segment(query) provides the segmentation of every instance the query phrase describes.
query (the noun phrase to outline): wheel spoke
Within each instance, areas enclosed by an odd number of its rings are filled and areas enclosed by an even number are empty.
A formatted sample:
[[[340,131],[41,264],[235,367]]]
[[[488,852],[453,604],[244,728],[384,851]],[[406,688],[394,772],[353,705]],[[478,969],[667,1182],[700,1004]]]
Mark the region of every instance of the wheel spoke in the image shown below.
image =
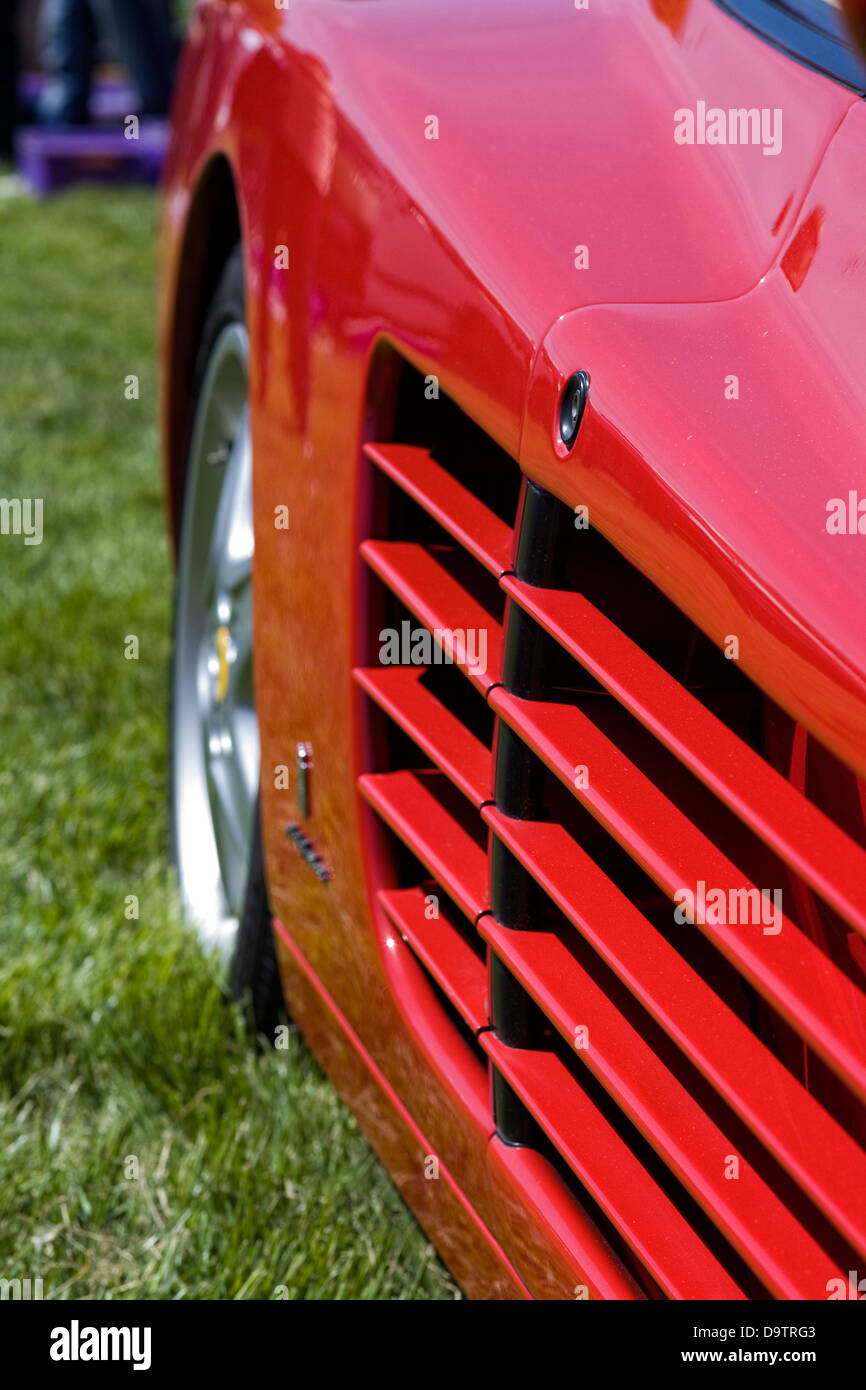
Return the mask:
[[[249,842],[244,823],[239,811],[243,801],[238,794],[238,769],[229,729],[213,727],[210,734],[207,755],[207,775],[212,819],[225,893],[229,908],[234,915],[239,915],[245,883],[245,863]]]
[[[253,530],[251,500],[251,450],[247,415],[245,411],[230,449],[228,459],[224,466],[224,476],[205,573],[205,602],[212,601],[216,595],[232,595],[249,579],[253,550]]]
[[[239,780],[243,791],[243,801],[242,810],[245,828],[250,834],[252,830],[251,811],[257,789],[259,772],[260,752],[257,720],[254,711],[250,708],[237,708],[233,713],[231,724],[233,744],[235,749]]]

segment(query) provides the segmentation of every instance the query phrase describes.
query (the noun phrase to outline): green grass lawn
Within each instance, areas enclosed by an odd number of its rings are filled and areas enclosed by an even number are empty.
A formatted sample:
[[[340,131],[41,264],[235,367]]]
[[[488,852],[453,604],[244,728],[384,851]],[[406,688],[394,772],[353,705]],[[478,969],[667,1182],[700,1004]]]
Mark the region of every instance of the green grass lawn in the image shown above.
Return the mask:
[[[20,198],[0,202],[0,497],[43,498],[43,541],[26,547],[21,536],[0,537],[0,1278],[42,1278],[45,1298],[274,1298],[282,1284],[293,1298],[456,1298],[460,1294],[298,1035],[286,1051],[259,1051],[246,1040],[238,1012],[225,1003],[219,972],[181,922],[166,856],[165,719],[171,583],[161,503],[155,408],[153,249],[156,202],[147,192],[80,190],[40,205]],[[124,378],[140,378],[140,400],[124,399]],[[124,660],[125,638],[139,637],[140,660]],[[139,898],[139,919],[124,916],[130,894]]]

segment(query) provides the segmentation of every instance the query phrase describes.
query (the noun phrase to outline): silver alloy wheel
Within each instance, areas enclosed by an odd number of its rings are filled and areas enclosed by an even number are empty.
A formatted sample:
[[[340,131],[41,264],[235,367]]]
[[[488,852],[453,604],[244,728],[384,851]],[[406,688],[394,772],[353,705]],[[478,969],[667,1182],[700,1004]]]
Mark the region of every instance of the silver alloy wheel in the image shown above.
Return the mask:
[[[245,893],[259,776],[260,748],[253,694],[251,583],[253,547],[251,443],[247,400],[248,342],[244,325],[234,322],[221,330],[210,356],[198,402],[188,467],[177,583],[172,703],[174,836],[179,885],[187,913],[205,945],[218,947],[228,958],[233,951]]]

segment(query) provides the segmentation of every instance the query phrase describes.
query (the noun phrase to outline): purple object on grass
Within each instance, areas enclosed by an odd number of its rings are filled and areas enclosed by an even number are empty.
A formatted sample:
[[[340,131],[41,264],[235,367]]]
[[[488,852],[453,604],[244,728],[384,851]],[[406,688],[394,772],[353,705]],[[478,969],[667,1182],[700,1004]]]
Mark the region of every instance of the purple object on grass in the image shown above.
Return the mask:
[[[158,183],[168,138],[166,122],[150,119],[141,121],[138,139],[126,139],[122,127],[113,128],[92,126],[53,127],[23,127],[16,132],[15,147],[17,170],[39,196],[45,196],[78,181]]]

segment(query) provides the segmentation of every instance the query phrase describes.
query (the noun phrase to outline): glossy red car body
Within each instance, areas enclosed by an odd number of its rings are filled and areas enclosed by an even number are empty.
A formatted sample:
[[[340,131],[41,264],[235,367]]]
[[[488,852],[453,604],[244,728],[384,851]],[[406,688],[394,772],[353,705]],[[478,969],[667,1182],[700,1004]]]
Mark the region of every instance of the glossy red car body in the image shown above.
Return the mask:
[[[580,11],[559,0],[414,5],[405,0],[213,1],[195,11],[180,77],[165,190],[161,303],[165,459],[172,525],[182,487],[194,345],[222,260],[239,232],[245,246],[254,456],[256,684],[264,769],[292,763],[298,741],[313,743],[312,806],[304,822],[294,794],[261,779],[267,869],[288,1007],[466,1292],[489,1298],[820,1298],[866,1254],[866,852],[866,515],[866,264],[866,109],[855,93],[783,55],[707,0],[607,0]],[[429,627],[470,614],[412,544],[376,529],[374,476],[396,478],[494,578],[511,607],[526,610],[702,787],[794,874],[792,918],[778,936],[703,924],[703,935],[749,993],[748,1008],[656,931],[584,848],[550,819],[513,819],[495,804],[489,751],[459,740],[443,713],[370,669],[368,629],[380,581]],[[594,529],[721,650],[737,636],[739,668],[766,697],[768,738],[757,751],[583,595],[511,575],[511,530],[445,487],[416,454],[361,455],[382,428],[396,358],[429,379],[547,494],[588,511]],[[579,764],[590,768],[576,800],[670,900],[681,883],[735,884],[728,827],[716,842],[671,784],[571,704],[520,698],[493,667],[480,685],[489,706],[566,788]],[[486,969],[458,935],[429,941],[416,892],[393,880],[384,825],[407,843],[566,1043],[587,1027],[586,1089],[560,1051],[507,1046],[490,1025]],[[413,736],[582,938],[577,953],[559,931],[516,930],[495,920],[483,841],[409,770],[383,770],[378,704]],[[698,104],[783,111],[782,149],[676,144],[673,113]],[[442,1003],[444,993],[553,1147],[505,1142],[496,1129],[486,1069]],[[559,403],[568,378],[584,369],[592,382],[576,445],[569,453],[559,438]],[[323,884],[285,832],[299,823],[332,874]],[[843,499],[847,533],[827,531],[830,499]],[[279,505],[290,507],[290,531],[272,525]],[[425,1176],[425,1156],[437,1156],[440,1180]]]

